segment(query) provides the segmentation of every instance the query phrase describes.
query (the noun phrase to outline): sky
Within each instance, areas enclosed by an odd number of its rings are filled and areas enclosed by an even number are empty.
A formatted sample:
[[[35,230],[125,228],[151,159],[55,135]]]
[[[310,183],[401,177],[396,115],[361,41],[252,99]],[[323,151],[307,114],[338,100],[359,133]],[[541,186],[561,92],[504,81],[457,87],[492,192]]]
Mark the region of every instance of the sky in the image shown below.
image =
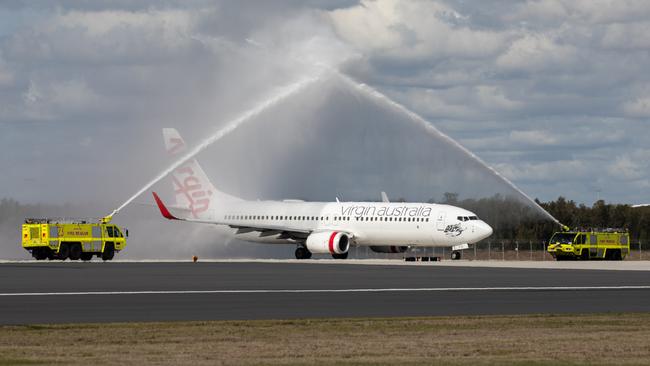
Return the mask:
[[[197,157],[222,190],[251,199],[378,199],[380,191],[412,201],[442,198],[443,192],[456,191],[464,198],[506,194],[512,189],[433,132],[426,133],[403,114],[345,85],[333,69],[382,93],[423,117],[439,130],[460,143],[532,197],[547,201],[562,196],[590,205],[599,198],[616,203],[650,202],[650,147],[647,142],[650,113],[650,1],[547,0],[537,1],[287,1],[96,1],[2,2],[0,13],[0,196],[27,202],[100,202],[106,210],[119,204],[170,163],[163,150],[160,128],[175,126],[192,146],[237,116],[276,94],[279,89],[307,77],[318,77],[320,81],[260,115]]]

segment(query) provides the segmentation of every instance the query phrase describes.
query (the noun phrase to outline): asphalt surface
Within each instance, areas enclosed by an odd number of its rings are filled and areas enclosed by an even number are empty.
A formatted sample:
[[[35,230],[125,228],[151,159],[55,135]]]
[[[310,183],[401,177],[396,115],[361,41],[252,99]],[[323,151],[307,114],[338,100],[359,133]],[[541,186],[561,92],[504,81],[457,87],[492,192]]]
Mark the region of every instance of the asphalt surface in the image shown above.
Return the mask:
[[[458,267],[438,266],[434,263],[426,265],[369,265],[290,263],[172,263],[73,263],[48,262],[0,264],[0,324],[238,319],[270,319],[344,317],[370,317],[548,313],[628,312],[650,312],[650,271],[636,271]]]

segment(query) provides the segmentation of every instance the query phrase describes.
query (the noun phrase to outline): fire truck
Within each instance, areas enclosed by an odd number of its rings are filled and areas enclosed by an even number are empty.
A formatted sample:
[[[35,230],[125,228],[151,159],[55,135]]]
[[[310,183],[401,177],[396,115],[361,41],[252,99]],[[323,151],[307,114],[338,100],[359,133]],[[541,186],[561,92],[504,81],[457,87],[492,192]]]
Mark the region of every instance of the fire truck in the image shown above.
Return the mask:
[[[630,241],[629,232],[625,229],[577,229],[563,232],[557,232],[551,237],[547,250],[556,260],[571,260],[575,259],[588,260],[598,259],[613,260],[623,260],[630,251]]]
[[[101,219],[41,219],[27,218],[22,226],[22,246],[37,260],[64,260],[68,259],[90,261],[95,255],[105,261],[112,260],[115,254],[125,248],[128,235],[128,230],[110,223],[112,217],[108,216]]]

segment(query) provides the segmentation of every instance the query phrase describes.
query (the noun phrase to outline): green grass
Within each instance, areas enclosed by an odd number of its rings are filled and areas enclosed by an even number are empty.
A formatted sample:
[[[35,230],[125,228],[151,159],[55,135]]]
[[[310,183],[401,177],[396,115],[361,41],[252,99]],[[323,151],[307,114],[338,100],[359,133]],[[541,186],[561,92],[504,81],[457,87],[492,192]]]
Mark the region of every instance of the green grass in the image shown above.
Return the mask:
[[[0,326],[0,365],[63,364],[85,364],[108,365],[112,364],[199,365],[303,365],[320,364],[343,365],[414,365],[418,364],[441,365],[645,365],[650,359],[650,314],[627,314],[491,316],[430,317],[424,318],[330,319],[140,323],[83,324]]]

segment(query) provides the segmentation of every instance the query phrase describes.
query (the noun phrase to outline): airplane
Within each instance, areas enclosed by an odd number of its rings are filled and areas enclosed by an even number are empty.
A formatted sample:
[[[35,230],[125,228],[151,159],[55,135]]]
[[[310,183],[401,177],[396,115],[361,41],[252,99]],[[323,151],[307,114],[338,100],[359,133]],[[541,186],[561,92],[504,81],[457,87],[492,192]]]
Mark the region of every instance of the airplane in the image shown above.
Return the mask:
[[[462,250],[492,234],[492,228],[473,213],[462,208],[443,204],[389,202],[387,195],[382,191],[382,202],[342,202],[337,198],[335,202],[308,202],[292,199],[280,201],[249,201],[230,195],[219,190],[212,184],[196,159],[191,159],[171,173],[176,201],[175,205],[166,206],[156,192],[151,192],[161,214],[165,219],[226,226],[235,229],[234,236],[245,241],[273,244],[296,244],[295,259],[309,259],[314,254],[329,254],[335,259],[347,259],[351,246],[368,246],[373,252],[388,253],[403,253],[410,247],[452,247],[451,259],[460,259]],[[185,143],[177,131],[166,127],[163,131],[166,150],[171,156],[181,154],[185,149]]]
[[[633,208],[637,208],[646,207],[650,206],[650,204],[638,204],[630,206]]]

